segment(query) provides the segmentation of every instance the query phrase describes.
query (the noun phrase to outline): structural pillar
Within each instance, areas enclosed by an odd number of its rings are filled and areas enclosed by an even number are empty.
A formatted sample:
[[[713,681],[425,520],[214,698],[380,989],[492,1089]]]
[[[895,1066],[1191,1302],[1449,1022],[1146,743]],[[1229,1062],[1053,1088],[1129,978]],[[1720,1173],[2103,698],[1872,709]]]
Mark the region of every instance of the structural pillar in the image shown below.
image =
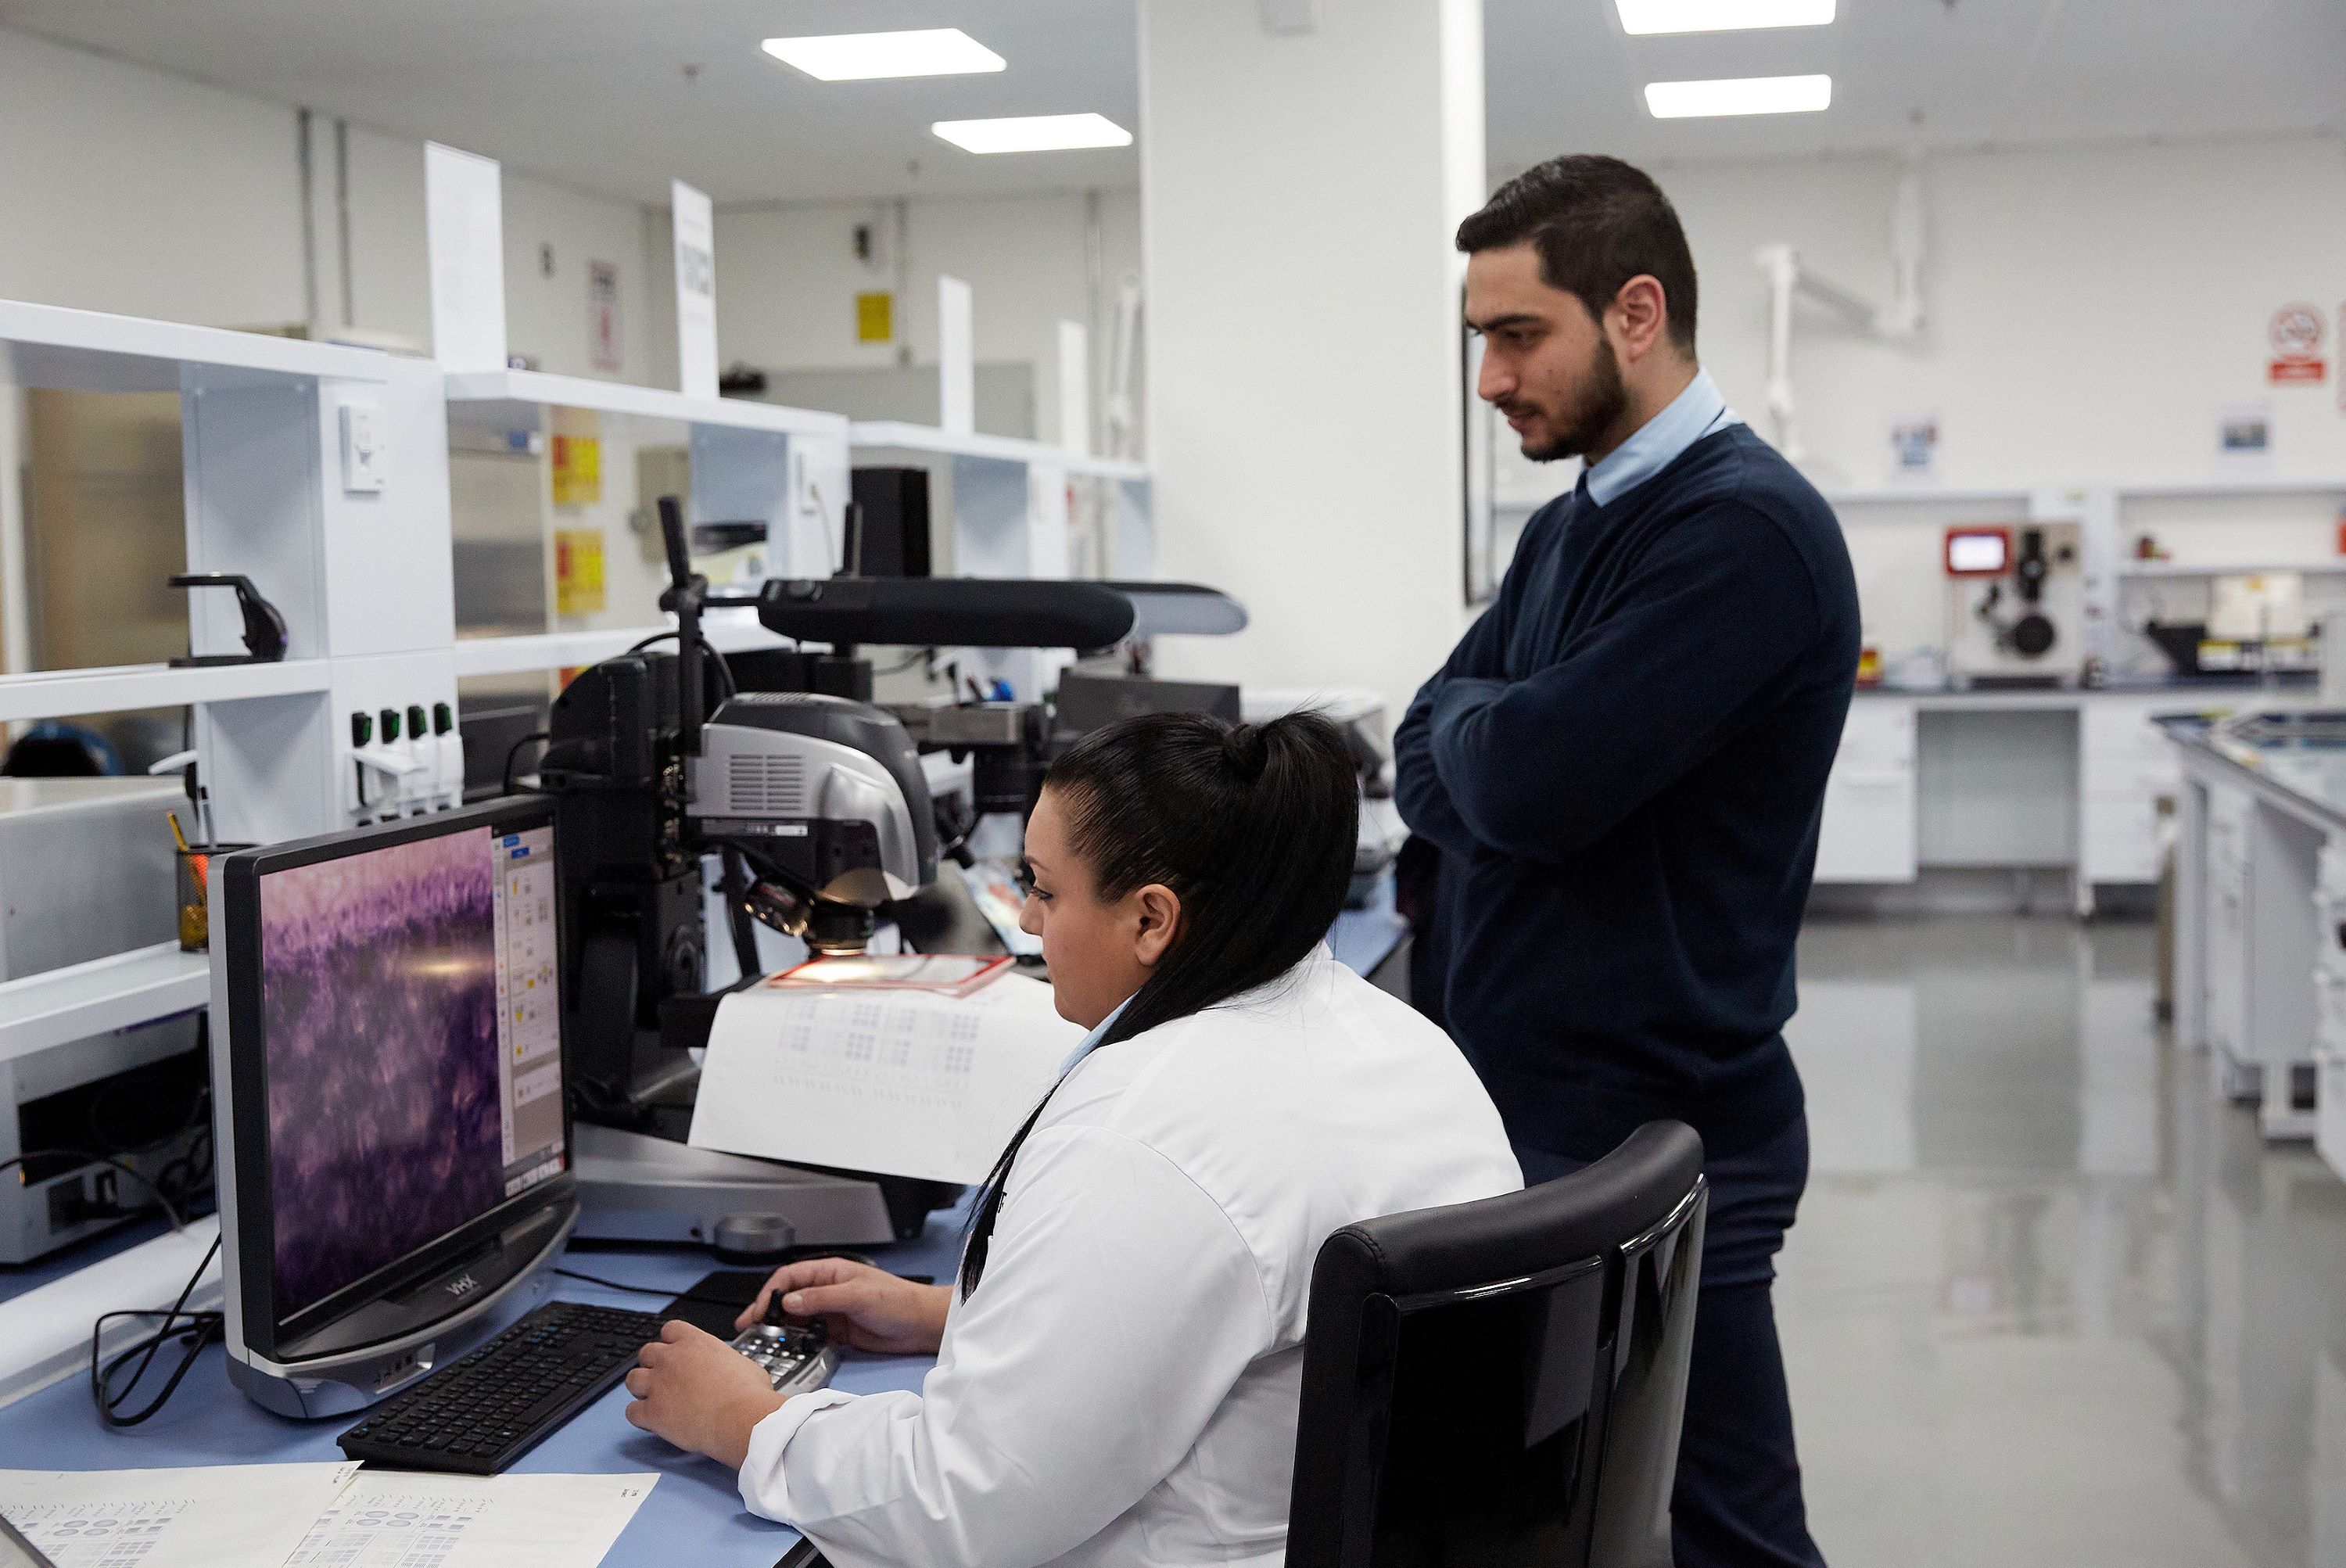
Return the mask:
[[[1464,629],[1462,262],[1452,247],[1455,224],[1485,198],[1481,0],[1328,0],[1321,6],[1249,0],[1140,0],[1140,126],[1149,437],[1159,575],[1221,587],[1247,605],[1252,625],[1231,639],[1166,638],[1158,648],[1163,673],[1258,687],[1367,687],[1383,692],[1392,721]]]

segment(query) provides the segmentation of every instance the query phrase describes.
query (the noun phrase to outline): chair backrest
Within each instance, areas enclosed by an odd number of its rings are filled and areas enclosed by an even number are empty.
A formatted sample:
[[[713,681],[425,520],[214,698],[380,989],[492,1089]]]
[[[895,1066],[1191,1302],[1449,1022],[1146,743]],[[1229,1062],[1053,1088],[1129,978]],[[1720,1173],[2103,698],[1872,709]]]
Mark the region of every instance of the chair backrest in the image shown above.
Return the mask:
[[[1697,1295],[1707,1192],[1699,1136],[1678,1122],[1641,1126],[1616,1151],[1575,1175],[1500,1197],[1365,1221],[1334,1232],[1317,1256],[1311,1287],[1287,1555],[1288,1568],[1669,1568],[1669,1506]]]

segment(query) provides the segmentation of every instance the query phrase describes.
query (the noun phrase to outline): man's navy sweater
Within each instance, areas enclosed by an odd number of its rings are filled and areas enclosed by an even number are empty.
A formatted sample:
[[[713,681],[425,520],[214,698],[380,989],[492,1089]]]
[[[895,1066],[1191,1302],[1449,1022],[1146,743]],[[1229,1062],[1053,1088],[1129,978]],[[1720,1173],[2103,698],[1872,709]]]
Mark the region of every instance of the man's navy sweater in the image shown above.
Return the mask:
[[[1495,602],[1416,697],[1396,737],[1399,805],[1410,828],[1442,849],[1447,1024],[1483,1075],[1515,1141],[1578,1159],[1596,1159],[1649,1118],[1685,1120],[1719,1156],[1756,1145],[1802,1114],[1802,1087],[1780,1031],[1795,1008],[1794,947],[1813,871],[1821,798],[1852,690],[1861,633],[1856,587],[1837,519],[1818,492],[1759,437],[1739,423],[1698,440],[1647,482],[1598,507],[1583,488],[1534,514]]]

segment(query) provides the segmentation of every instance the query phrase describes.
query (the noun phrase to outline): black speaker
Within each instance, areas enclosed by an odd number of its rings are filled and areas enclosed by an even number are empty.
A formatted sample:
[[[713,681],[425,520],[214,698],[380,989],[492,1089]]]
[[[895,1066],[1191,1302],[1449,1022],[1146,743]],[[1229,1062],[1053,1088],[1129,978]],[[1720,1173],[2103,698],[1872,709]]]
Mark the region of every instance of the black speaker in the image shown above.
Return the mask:
[[[931,576],[929,475],[925,469],[904,467],[862,467],[852,471],[852,499],[861,517],[859,553],[852,538],[849,569],[858,576],[923,577]]]

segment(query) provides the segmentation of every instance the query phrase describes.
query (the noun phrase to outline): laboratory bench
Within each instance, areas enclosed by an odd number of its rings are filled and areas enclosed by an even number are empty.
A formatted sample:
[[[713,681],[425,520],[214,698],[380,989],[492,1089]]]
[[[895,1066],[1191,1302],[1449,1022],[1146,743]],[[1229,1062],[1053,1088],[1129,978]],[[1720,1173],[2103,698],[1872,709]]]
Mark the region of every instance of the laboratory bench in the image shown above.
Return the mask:
[[[0,1469],[99,1470],[339,1461],[336,1436],[362,1418],[353,1414],[307,1422],[267,1412],[230,1385],[221,1347],[213,1344],[158,1414],[138,1427],[109,1431],[97,1418],[87,1376],[67,1377],[0,1410]],[[748,1513],[738,1493],[733,1471],[706,1458],[688,1454],[627,1422],[625,1388],[616,1386],[517,1461],[514,1472],[657,1473],[658,1480],[604,1560],[604,1568],[770,1568],[797,1538],[796,1532]],[[546,1273],[501,1303],[491,1328],[501,1328],[534,1306],[556,1298],[650,1311],[722,1266],[704,1249],[627,1247],[573,1242],[557,1266],[657,1292],[638,1295]],[[863,1251],[893,1272],[948,1281],[957,1263],[964,1208],[933,1213],[918,1240]],[[831,1385],[860,1394],[919,1388],[932,1358],[847,1354]],[[166,1370],[178,1352],[167,1349],[158,1366]]]
[[[1929,870],[2052,871],[2070,877],[2078,915],[2094,913],[2097,887],[2157,881],[2160,811],[2179,784],[2176,761],[2152,719],[2178,709],[2304,707],[2317,696],[2310,677],[2283,676],[2249,684],[2235,678],[2122,678],[2094,687],[1860,687],[1850,709],[1825,797],[1816,874],[1820,883],[1912,884]]]
[[[2274,711],[2217,723],[2194,715],[2165,718],[2158,726],[2178,765],[2174,943],[2174,1023],[2178,1042],[2206,1052],[2218,1092],[2258,1105],[2260,1126],[2270,1139],[2311,1137],[2326,1164],[2346,1176],[2346,714]]]
[[[229,1383],[222,1348],[212,1345],[158,1414],[139,1427],[110,1431],[97,1417],[85,1369],[0,1406],[0,1469],[97,1470],[340,1460],[335,1437],[362,1418],[354,1414],[309,1422],[264,1411]],[[665,1568],[680,1562],[714,1568],[770,1568],[797,1539],[795,1532],[750,1514],[740,1501],[733,1472],[706,1459],[686,1454],[626,1422],[626,1390],[617,1387],[549,1436],[512,1468],[522,1473],[657,1473],[659,1480],[604,1560],[605,1568]],[[631,1293],[548,1272],[515,1291],[480,1331],[482,1339],[549,1298],[654,1311],[722,1265],[706,1248],[573,1241],[556,1266],[638,1288]],[[1339,960],[1371,979],[1392,960],[1407,927],[1393,909],[1392,876],[1381,876],[1367,907],[1344,911],[1327,939]],[[158,1237],[167,1228],[160,1220],[144,1218],[26,1266],[0,1268],[0,1302],[6,1302]],[[949,1282],[958,1265],[968,1196],[959,1207],[930,1215],[922,1236],[906,1243],[857,1249],[894,1272]],[[850,1353],[831,1385],[858,1393],[919,1389],[933,1359]],[[158,1374],[141,1386],[141,1395],[161,1385]],[[167,1349],[158,1361],[167,1369],[178,1352]]]

